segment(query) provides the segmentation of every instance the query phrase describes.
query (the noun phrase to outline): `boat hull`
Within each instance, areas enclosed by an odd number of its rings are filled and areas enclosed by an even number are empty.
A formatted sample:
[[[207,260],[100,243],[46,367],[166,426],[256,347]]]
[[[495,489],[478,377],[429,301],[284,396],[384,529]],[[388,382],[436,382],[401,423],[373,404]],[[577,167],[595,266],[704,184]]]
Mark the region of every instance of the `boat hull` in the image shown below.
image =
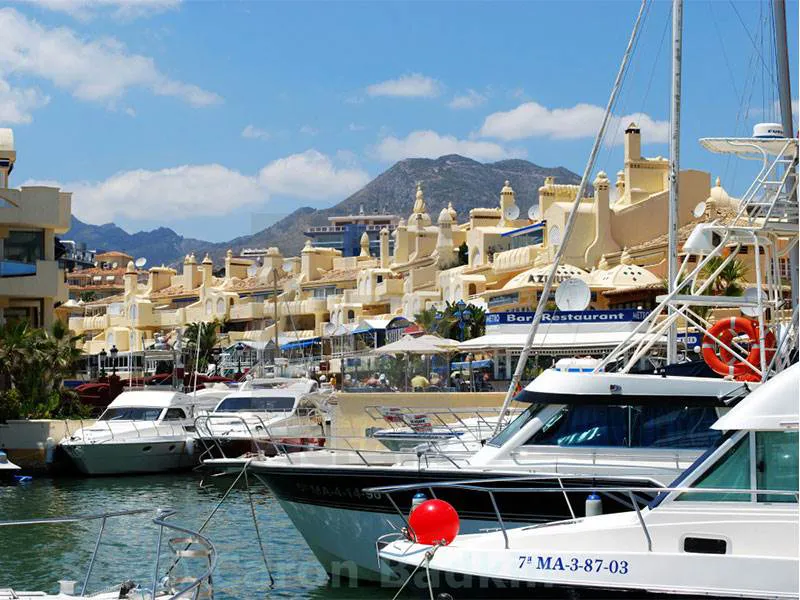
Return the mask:
[[[201,443],[204,449],[203,459],[237,458],[252,453],[257,453],[269,457],[292,452],[306,451],[314,447],[323,448],[325,443],[325,438],[309,437],[284,437],[273,440],[267,439],[255,439],[248,437],[220,437],[215,438],[201,437]]]
[[[198,463],[191,446],[182,440],[143,440],[132,442],[118,442],[75,444],[60,444],[80,472],[89,475],[106,475],[165,472],[189,469]]]
[[[364,488],[474,479],[495,479],[509,474],[497,471],[437,470],[416,470],[386,467],[331,469],[303,467],[269,466],[267,462],[252,463],[249,468],[270,489],[329,575],[364,580],[385,582],[391,578],[391,569],[378,563],[376,549],[378,538],[404,527],[405,523],[385,494],[364,492]],[[497,502],[502,518],[509,527],[567,519],[572,516],[563,494],[541,494],[534,503],[519,494],[509,494]],[[462,533],[474,533],[488,529],[497,529],[497,518],[487,493],[460,489],[436,489],[436,496],[451,503],[459,513]],[[392,498],[403,511],[409,511],[414,491],[392,493]],[[631,508],[624,498],[604,500],[604,511],[621,512]],[[566,493],[577,516],[583,516],[585,497],[584,493]],[[615,484],[598,478],[571,479],[569,485],[602,487]],[[552,479],[542,479],[533,484],[529,480],[522,487],[559,485]],[[644,487],[656,485],[652,480],[643,479],[630,484]]]

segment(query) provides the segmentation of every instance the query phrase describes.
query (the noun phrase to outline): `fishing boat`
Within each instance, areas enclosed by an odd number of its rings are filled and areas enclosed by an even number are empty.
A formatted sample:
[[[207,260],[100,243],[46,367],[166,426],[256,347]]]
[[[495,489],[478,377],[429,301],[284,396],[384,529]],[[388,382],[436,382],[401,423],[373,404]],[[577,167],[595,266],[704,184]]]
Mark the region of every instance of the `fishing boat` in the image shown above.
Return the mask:
[[[448,545],[419,543],[405,539],[390,542],[380,552],[381,558],[395,569],[403,582],[417,566],[430,574],[430,589],[456,588],[456,595],[487,588],[514,590],[530,597],[535,588],[546,588],[546,594],[572,593],[574,597],[592,592],[616,596],[625,593],[638,597],[667,594],[740,598],[796,598],[798,593],[798,398],[800,394],[800,365],[794,365],[762,385],[713,425],[714,431],[725,432],[722,440],[643,509],[571,519],[563,522],[512,529],[505,527],[499,515],[493,532],[456,536]],[[545,495],[562,496],[558,487],[545,490],[528,487],[529,494],[517,489],[512,495],[532,504]],[[586,489],[584,494],[634,494],[642,491],[636,488]],[[481,493],[494,495],[498,504],[505,503],[504,490],[495,483],[484,488]],[[461,484],[424,487],[437,495],[441,489],[460,488]],[[364,493],[395,495],[398,490],[375,488]],[[412,531],[408,536],[417,539],[437,532]],[[474,481],[463,486],[475,489]]]
[[[328,419],[327,399],[332,390],[320,388],[316,381],[309,379],[287,379],[283,380],[256,380],[244,382],[239,389],[225,396],[210,413],[199,416],[195,419],[196,430],[205,449],[204,455],[220,458],[234,458],[251,453],[269,456],[299,448],[325,445],[325,426]]]
[[[143,389],[123,392],[113,400],[93,425],[78,430],[62,439],[59,445],[79,470],[87,475],[101,475],[161,472],[192,468],[198,461],[194,423],[196,417],[212,410],[219,400],[219,394],[197,392],[196,396],[169,390]]]
[[[10,521],[0,521],[0,531],[13,531],[21,527],[48,526],[55,528],[99,522],[99,533],[82,582],[71,580],[58,580],[58,592],[53,594],[42,591],[25,591],[4,587],[3,577],[9,574],[0,574],[0,600],[36,599],[51,600],[66,600],[78,598],[91,598],[95,600],[172,600],[180,597],[203,598],[213,598],[212,575],[217,565],[217,552],[212,542],[198,532],[173,524],[167,520],[176,513],[171,509],[136,509],[85,515]],[[98,557],[109,520],[125,518],[153,513],[152,523],[158,528],[158,537],[152,581],[136,583],[132,580],[120,581],[110,585],[106,582],[100,588],[96,585]],[[172,560],[160,565],[162,548],[169,548]],[[94,583],[95,589],[90,588],[90,583]]]

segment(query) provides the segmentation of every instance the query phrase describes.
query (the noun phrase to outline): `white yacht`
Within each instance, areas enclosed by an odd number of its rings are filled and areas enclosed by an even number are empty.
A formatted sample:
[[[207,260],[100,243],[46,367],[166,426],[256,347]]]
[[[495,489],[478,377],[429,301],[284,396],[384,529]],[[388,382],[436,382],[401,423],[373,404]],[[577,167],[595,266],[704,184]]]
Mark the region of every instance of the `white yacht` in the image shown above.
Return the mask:
[[[11,461],[8,457],[5,451],[0,450],[0,480],[5,479],[10,479],[20,472],[20,467]]]
[[[93,425],[78,430],[61,441],[60,446],[81,472],[92,475],[162,472],[190,468],[197,463],[199,454],[194,429],[194,418],[213,409],[219,398],[218,394],[196,392],[195,396],[169,390],[144,389],[124,392],[114,399]]]
[[[611,596],[626,592],[639,596],[669,594],[748,598],[798,598],[798,399],[800,395],[800,365],[794,365],[765,383],[713,425],[713,430],[726,432],[722,441],[642,510],[572,519],[559,523],[508,530],[498,522],[494,532],[458,536],[448,545],[435,548],[405,540],[390,542],[379,555],[396,568],[404,580],[410,570],[420,566],[431,573],[431,586],[440,587],[513,589],[547,588],[548,595],[561,588],[576,594],[598,590]],[[514,493],[529,503],[536,503],[545,492],[531,490],[532,494]],[[499,504],[504,502],[503,493],[495,493]],[[364,493],[393,493],[384,489]]]
[[[379,581],[382,575],[375,558],[375,541],[387,531],[387,521],[399,530],[403,525],[391,500],[382,494],[363,493],[363,488],[451,480],[490,480],[503,475],[535,475],[542,479],[536,484],[546,488],[563,481],[564,487],[632,485],[642,487],[664,487],[718,441],[721,434],[709,427],[755,384],[720,379],[610,373],[585,373],[548,370],[528,385],[519,398],[529,407],[477,452],[460,451],[407,453],[326,449],[250,460],[249,469],[270,489],[325,569],[334,576],[346,564],[348,577]],[[572,516],[563,496],[548,495],[533,504],[510,496],[500,507],[504,522],[519,525],[556,521]],[[468,490],[443,490],[436,495],[454,505],[461,515],[463,531],[475,532],[494,524],[494,509],[486,495]],[[628,511],[632,505],[625,496],[612,496],[603,502],[608,512]],[[411,506],[412,491],[395,497],[400,506]],[[240,471],[242,465],[219,460],[218,467]],[[573,502],[582,502],[586,494],[566,492]],[[653,495],[641,494],[639,499],[645,504]],[[204,461],[209,467],[216,461]]]
[[[245,382],[238,390],[225,396],[210,414],[200,416],[196,420],[196,430],[207,453],[218,458],[236,458],[251,452],[256,452],[267,456],[306,449],[310,446],[322,446],[325,442],[325,428],[328,417],[327,398],[332,390],[321,389],[316,381],[309,379],[289,379],[285,380],[270,380],[266,385],[259,380]]]

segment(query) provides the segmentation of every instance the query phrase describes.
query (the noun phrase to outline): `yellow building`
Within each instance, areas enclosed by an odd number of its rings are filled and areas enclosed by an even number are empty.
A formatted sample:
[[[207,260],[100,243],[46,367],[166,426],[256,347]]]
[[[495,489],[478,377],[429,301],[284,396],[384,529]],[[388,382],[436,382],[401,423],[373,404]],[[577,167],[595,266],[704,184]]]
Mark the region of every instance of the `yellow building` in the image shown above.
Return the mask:
[[[70,228],[71,194],[53,187],[41,186],[27,186],[20,189],[11,189],[9,177],[14,167],[16,156],[12,129],[0,129],[0,322],[23,319],[38,327],[49,327],[54,319],[54,306],[67,300],[68,294],[63,271],[59,267],[55,254],[55,237]]]

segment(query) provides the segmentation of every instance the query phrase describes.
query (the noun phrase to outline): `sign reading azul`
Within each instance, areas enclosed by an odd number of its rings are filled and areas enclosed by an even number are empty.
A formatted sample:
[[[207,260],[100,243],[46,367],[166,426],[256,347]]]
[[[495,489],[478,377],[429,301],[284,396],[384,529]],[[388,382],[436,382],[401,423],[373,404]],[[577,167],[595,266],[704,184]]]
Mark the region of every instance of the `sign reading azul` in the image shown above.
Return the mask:
[[[567,311],[543,312],[541,323],[601,323],[624,322],[641,322],[649,315],[648,311],[633,309],[619,309],[613,310]],[[502,313],[488,313],[485,321],[487,326],[502,325],[519,325],[531,323],[535,312],[506,312]]]

